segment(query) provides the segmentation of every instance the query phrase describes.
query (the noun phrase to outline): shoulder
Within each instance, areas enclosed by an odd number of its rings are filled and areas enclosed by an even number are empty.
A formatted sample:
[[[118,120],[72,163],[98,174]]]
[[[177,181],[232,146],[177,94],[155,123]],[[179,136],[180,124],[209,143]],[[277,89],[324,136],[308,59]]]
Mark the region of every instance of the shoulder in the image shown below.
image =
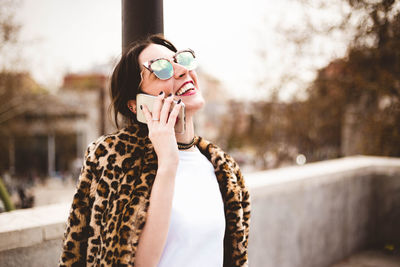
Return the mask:
[[[103,157],[107,157],[111,155],[122,157],[135,152],[141,151],[148,145],[147,134],[141,128],[137,127],[131,126],[116,131],[112,133],[103,135],[101,136],[90,144],[89,145],[86,151],[86,158],[93,160],[98,160]]]
[[[217,145],[201,137],[198,137],[199,140],[197,145],[199,149],[211,162],[214,166],[226,165],[228,167],[236,171],[240,168],[239,167],[235,160],[227,153],[221,148]]]

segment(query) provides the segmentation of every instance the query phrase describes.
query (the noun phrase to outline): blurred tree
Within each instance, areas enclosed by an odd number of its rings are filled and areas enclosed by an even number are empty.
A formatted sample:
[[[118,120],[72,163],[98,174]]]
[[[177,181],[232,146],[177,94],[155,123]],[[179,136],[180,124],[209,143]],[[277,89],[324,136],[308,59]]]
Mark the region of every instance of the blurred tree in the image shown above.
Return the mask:
[[[17,117],[25,112],[27,108],[35,104],[35,99],[39,97],[46,91],[40,86],[30,77],[29,73],[21,71],[17,66],[16,62],[20,60],[18,51],[20,42],[19,37],[19,33],[21,26],[15,21],[15,14],[18,1],[6,0],[0,0],[0,138],[0,170],[0,174],[5,170],[9,170],[14,162],[9,162],[10,158],[14,158],[14,146],[12,140],[16,135],[20,134],[13,129],[13,122]]]
[[[21,75],[16,73],[13,69],[13,62],[9,60],[12,48],[16,46],[18,42],[18,37],[20,26],[15,20],[14,16],[16,7],[15,2],[8,0],[0,0],[0,56],[1,60],[0,78],[0,127],[4,128],[4,122],[6,122],[10,116],[10,111],[16,106],[21,104],[22,100],[22,95],[26,93],[26,91],[21,85]]]
[[[15,13],[16,1],[8,0],[0,0],[0,52],[3,57],[4,50],[6,50],[8,46],[15,45],[18,41],[18,37],[20,26],[15,20]]]
[[[333,61],[326,67],[319,71],[317,78],[309,90],[309,97],[307,103],[310,119],[315,123],[310,130],[318,133],[314,145],[324,145],[341,146],[341,155],[363,154],[391,156],[400,156],[400,5],[393,0],[370,1],[366,0],[344,0],[356,11],[360,19],[356,27],[357,31],[349,47],[346,58]]]
[[[8,48],[16,42],[19,29],[19,25],[16,24],[13,17],[13,5],[12,1],[0,0],[0,63],[0,79],[0,133],[6,132],[7,128],[5,121],[1,119],[9,109],[16,101],[12,101],[15,95],[15,91],[8,88],[16,87],[12,85],[17,82],[15,79],[11,78],[11,73],[7,70],[6,56]],[[0,170],[2,171],[8,168],[10,164],[9,159],[9,144],[8,139],[3,138],[0,142],[0,148],[2,152],[0,158]]]
[[[298,115],[297,108],[302,103],[283,103],[260,101],[247,102],[235,101],[230,101],[228,105],[228,111],[226,115],[222,117],[222,122],[220,125],[220,135],[219,139],[222,144],[226,144],[225,148],[232,151],[238,149],[247,154],[246,163],[254,165],[258,168],[264,169],[276,167],[293,163],[298,151],[297,147],[292,144],[300,144],[299,140],[303,140],[300,134],[305,126],[299,118],[299,125],[295,124],[289,119],[295,117],[291,114]]]
[[[328,64],[318,70],[315,80],[308,87],[305,100],[293,98],[291,102],[286,103],[278,102],[275,90],[270,101],[243,104],[235,103],[230,107],[230,112],[222,126],[227,137],[228,148],[251,148],[257,158],[263,159],[264,167],[276,167],[295,158],[300,153],[305,155],[308,162],[356,154],[400,156],[400,1],[388,0],[336,0],[331,2],[316,0],[292,0],[303,5],[305,12],[310,12],[303,22],[288,28],[280,27],[280,31],[295,49],[294,62],[312,58],[317,61],[319,56],[317,50],[323,50],[322,46],[328,46],[328,40],[334,40],[338,36],[346,40],[347,49],[345,55],[332,54]],[[301,79],[303,69],[295,63],[281,80],[282,87]],[[268,164],[268,155],[273,155],[275,164]],[[324,10],[324,16],[315,16],[316,10]],[[254,107],[245,113],[247,106]],[[333,19],[331,14],[341,14]],[[324,20],[330,16],[331,20]]]

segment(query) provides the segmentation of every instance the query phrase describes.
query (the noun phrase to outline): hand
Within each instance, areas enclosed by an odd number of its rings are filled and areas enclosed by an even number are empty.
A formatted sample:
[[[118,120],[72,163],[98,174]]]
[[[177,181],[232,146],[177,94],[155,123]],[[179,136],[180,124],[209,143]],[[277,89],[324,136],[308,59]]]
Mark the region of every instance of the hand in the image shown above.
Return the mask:
[[[139,107],[142,108],[146,119],[149,131],[149,137],[153,145],[158,158],[158,162],[159,166],[174,164],[178,164],[179,158],[177,143],[175,135],[175,125],[179,111],[182,105],[180,103],[176,105],[170,113],[169,112],[171,104],[173,100],[172,94],[164,99],[164,91],[157,98],[154,104],[152,114],[148,109],[146,105]]]

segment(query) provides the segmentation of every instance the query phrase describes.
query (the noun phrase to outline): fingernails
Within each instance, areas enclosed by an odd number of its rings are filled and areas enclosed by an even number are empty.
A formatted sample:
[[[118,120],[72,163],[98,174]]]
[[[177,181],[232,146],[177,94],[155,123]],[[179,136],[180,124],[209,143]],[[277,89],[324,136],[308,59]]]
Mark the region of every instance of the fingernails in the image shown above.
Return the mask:
[[[164,94],[164,91],[162,91],[158,94],[160,95]]]
[[[180,104],[182,100],[180,98],[177,103],[178,104]]]
[[[172,93],[170,93],[167,97],[173,96],[172,95]]]
[[[143,106],[141,105],[140,104],[140,109],[143,110]]]

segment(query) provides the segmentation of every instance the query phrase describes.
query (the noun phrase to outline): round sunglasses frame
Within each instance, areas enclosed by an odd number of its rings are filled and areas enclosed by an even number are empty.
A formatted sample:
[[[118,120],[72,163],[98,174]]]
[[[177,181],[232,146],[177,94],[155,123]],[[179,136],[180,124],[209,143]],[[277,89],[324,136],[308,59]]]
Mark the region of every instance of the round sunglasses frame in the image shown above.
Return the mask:
[[[155,62],[159,60],[165,60],[169,62],[172,66],[171,60],[164,58],[156,58],[158,59],[154,59],[147,62],[144,62],[142,65],[152,73],[154,73],[157,78],[161,80],[166,80],[170,79],[173,75],[170,75],[172,76],[164,79],[159,77],[158,77],[154,70],[151,67],[151,65]],[[176,57],[181,53],[185,52],[189,52],[193,55],[193,59],[197,58],[196,57],[194,51],[190,49],[184,49],[186,50],[181,50],[176,52],[173,56],[173,59],[174,63],[180,64],[177,61]],[[186,69],[191,70],[192,70],[196,68],[197,66],[194,67],[189,69],[189,68]],[[185,66],[182,65],[182,66],[186,68]],[[142,77],[142,72],[141,75]]]

